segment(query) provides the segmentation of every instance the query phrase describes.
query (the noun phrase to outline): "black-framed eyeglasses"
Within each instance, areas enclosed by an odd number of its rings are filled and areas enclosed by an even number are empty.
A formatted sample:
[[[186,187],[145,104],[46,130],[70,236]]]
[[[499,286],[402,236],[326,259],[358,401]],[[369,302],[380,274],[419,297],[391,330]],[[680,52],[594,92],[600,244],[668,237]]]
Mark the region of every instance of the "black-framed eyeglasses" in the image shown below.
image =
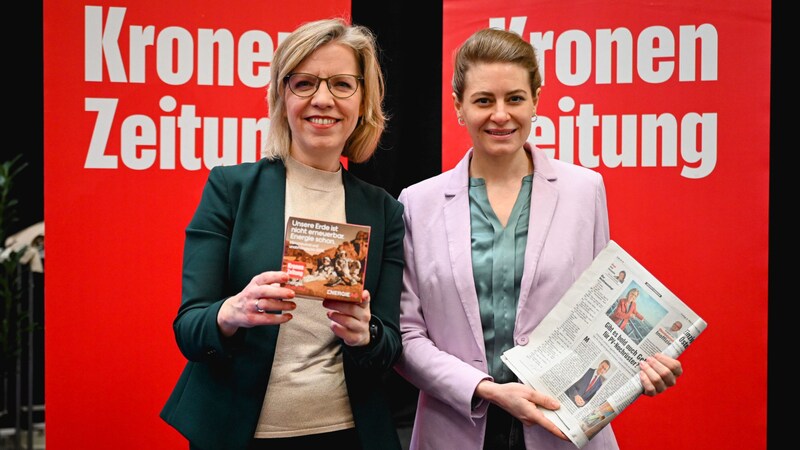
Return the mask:
[[[328,89],[334,97],[341,99],[345,99],[353,96],[356,92],[361,81],[363,81],[363,77],[349,74],[338,74],[325,78],[319,77],[315,75],[306,73],[291,73],[283,79],[291,91],[299,97],[304,98],[310,97],[316,93],[322,81],[325,81]]]

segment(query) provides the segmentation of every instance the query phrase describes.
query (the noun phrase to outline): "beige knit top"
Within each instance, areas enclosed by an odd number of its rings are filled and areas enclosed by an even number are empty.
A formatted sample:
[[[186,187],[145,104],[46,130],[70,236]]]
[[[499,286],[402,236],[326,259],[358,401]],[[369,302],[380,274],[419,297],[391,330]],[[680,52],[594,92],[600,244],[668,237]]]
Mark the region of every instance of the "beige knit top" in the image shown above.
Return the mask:
[[[345,383],[340,342],[330,329],[330,322],[321,301],[302,298],[296,298],[297,308],[292,312],[293,319],[281,325],[277,341],[274,361],[265,398],[255,434],[255,438],[274,438],[291,437],[336,431],[355,427]],[[290,157],[285,161],[287,175],[286,179],[285,220],[290,216],[338,222],[346,222],[342,168],[335,172],[322,171],[303,164]]]

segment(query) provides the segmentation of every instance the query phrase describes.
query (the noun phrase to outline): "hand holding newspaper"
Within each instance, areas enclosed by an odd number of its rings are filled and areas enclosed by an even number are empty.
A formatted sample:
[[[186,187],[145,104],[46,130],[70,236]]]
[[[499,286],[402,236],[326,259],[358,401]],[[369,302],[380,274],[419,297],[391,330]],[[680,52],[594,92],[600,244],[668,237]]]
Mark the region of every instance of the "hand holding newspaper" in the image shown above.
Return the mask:
[[[546,416],[559,427],[578,448],[584,447],[593,436],[644,392],[639,377],[639,362],[656,353],[662,353],[676,359],[706,328],[706,322],[671,292],[614,241],[610,241],[530,336],[528,344],[505,351],[501,358],[523,383],[554,397],[562,403],[557,411],[542,410]]]

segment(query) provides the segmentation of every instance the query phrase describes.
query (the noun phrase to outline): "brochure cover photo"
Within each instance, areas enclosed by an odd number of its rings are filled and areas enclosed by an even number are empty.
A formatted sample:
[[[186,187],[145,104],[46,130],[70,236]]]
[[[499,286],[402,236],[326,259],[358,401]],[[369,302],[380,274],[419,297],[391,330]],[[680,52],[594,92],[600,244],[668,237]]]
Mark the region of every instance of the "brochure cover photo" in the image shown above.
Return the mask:
[[[364,287],[370,232],[370,226],[333,222],[295,217],[290,217],[287,221],[282,269],[290,274],[286,287],[293,289],[298,296],[320,300],[327,299],[360,302]]]

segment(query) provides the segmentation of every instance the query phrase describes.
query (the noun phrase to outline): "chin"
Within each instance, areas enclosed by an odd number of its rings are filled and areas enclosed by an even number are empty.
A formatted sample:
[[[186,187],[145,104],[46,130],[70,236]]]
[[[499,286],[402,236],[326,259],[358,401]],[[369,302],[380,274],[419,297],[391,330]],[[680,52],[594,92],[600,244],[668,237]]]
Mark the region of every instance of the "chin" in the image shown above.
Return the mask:
[[[501,143],[495,141],[487,143],[483,145],[483,152],[489,155],[495,156],[499,156],[512,154],[522,150],[524,142],[515,140]]]

